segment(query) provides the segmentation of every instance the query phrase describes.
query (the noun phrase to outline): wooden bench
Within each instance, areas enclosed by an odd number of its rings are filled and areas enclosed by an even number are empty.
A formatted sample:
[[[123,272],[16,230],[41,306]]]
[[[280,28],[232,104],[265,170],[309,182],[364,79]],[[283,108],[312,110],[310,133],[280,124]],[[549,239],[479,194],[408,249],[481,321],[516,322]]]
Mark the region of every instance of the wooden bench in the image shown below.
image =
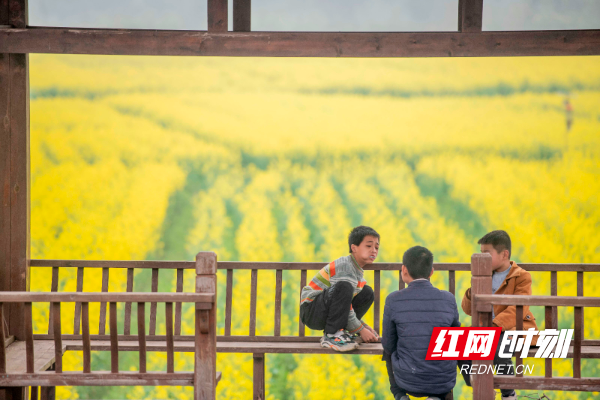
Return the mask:
[[[281,322],[283,278],[283,271],[299,271],[299,280],[295,297],[295,307],[299,308],[300,292],[307,282],[326,263],[232,262],[217,262],[217,268],[225,274],[225,300],[223,318],[224,335],[217,337],[217,352],[230,353],[248,353],[254,356],[254,399],[265,399],[265,354],[276,353],[303,354],[339,354],[327,349],[321,348],[319,342],[320,336],[307,336],[304,324],[298,322],[296,335],[282,336]],[[102,291],[107,292],[110,273],[118,269],[127,269],[127,292],[133,291],[135,270],[151,270],[151,292],[157,292],[159,279],[175,278],[175,292],[183,292],[184,270],[196,268],[195,262],[119,261],[31,260],[31,267],[52,268],[51,291],[57,291],[60,268],[68,267],[77,268],[77,290],[82,291],[85,269],[102,269]],[[260,336],[256,334],[258,279],[262,273],[274,276],[274,296],[273,335]],[[246,309],[250,319],[246,335],[232,335],[234,273],[250,273],[250,300]],[[551,297],[557,296],[557,271],[569,271],[577,274],[577,295],[583,296],[583,272],[600,272],[600,264],[519,264],[529,272],[551,272]],[[380,333],[381,307],[381,278],[383,273],[397,275],[399,291],[406,287],[400,275],[401,263],[376,263],[366,267],[365,271],[373,271],[373,280],[368,282],[374,289],[373,320],[369,322],[376,331]],[[455,295],[458,271],[470,275],[472,267],[470,263],[434,263],[436,274],[447,273],[447,289]],[[176,306],[174,351],[194,352],[193,338],[181,334],[181,309]],[[119,335],[119,348],[136,351],[137,347],[130,337],[130,309],[126,302],[124,320],[124,335]],[[156,307],[152,306],[150,313],[150,327],[148,348],[164,349],[164,337],[155,334]],[[102,321],[105,316],[106,308],[100,308],[100,335],[92,335],[92,347],[107,350],[110,337],[104,334]],[[600,341],[585,340],[581,348],[581,358],[597,358]],[[363,354],[378,355],[382,353],[381,343],[364,344],[349,354]],[[64,335],[67,350],[79,350],[81,345],[78,335]],[[551,307],[550,311],[555,321],[557,313],[556,307]],[[77,311],[74,323],[74,332],[78,332]],[[574,352],[569,352],[568,357],[572,357]],[[459,292],[458,301],[463,297]]]
[[[3,318],[2,303],[18,303],[23,304],[26,335],[25,340],[14,341],[7,346],[0,346],[0,387],[32,387],[32,399],[38,399],[37,386],[43,387],[42,398],[48,397],[48,388],[58,386],[194,386],[194,399],[214,399],[216,386],[221,376],[216,371],[216,258],[214,253],[199,253],[196,262],[196,293],[167,293],[101,292],[97,293],[75,292],[0,292],[0,322]],[[175,372],[174,353],[182,350],[175,346],[176,331],[181,329],[181,306],[192,302],[195,316],[194,333],[187,338],[191,340],[185,350],[195,353],[193,372]],[[32,303],[49,302],[51,309],[48,335],[33,335]],[[101,303],[100,326],[106,323],[106,305],[109,304],[109,334],[90,335],[89,308],[90,303]],[[81,325],[82,334],[62,335],[61,305],[76,302],[75,326]],[[83,371],[63,372],[62,358],[64,351],[83,350]],[[146,351],[162,351],[167,353],[166,372],[148,372],[146,368]],[[139,372],[123,371],[119,370],[119,352],[132,350],[139,351]],[[91,371],[91,351],[109,351],[111,360],[110,371]],[[166,334],[161,336],[155,335],[157,303],[164,303]],[[118,334],[118,303],[125,303],[125,315],[128,325],[127,334]],[[131,303],[137,303],[138,335],[130,335]],[[145,315],[146,303],[150,303],[152,318],[150,322],[151,332],[147,336],[145,326]],[[179,315],[179,323],[174,326],[173,313],[173,302]],[[5,342],[4,326],[0,323],[0,339]],[[55,367],[53,371],[46,371],[51,366]]]

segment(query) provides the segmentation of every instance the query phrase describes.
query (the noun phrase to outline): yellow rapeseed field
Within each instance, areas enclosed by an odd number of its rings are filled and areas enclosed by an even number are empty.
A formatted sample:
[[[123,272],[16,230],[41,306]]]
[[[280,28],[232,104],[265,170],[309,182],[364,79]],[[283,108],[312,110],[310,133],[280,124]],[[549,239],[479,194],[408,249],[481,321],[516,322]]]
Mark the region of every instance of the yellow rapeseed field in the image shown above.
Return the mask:
[[[468,262],[479,237],[493,229],[507,229],[513,240],[513,258],[518,262],[600,262],[600,157],[600,57],[477,59],[277,59],[118,57],[31,55],[32,258],[56,259],[192,259],[199,250],[215,250],[220,260],[328,262],[347,253],[346,237],[351,227],[366,223],[382,234],[379,261],[397,262],[408,247],[418,244],[431,248],[437,262]],[[267,355],[267,398],[390,399],[385,364],[376,356]],[[250,355],[218,354],[217,369],[224,374],[217,391],[219,399],[248,399],[252,392],[252,361]],[[136,388],[62,388],[56,391],[59,398],[191,398],[191,388]],[[299,272],[285,272],[283,286],[282,335],[296,334],[298,325]],[[239,271],[234,275],[232,334],[247,334],[250,273]],[[273,333],[274,272],[259,273],[257,335]],[[600,311],[589,309],[585,315],[585,338],[600,339]],[[40,267],[32,271],[32,290],[48,290],[51,274]],[[575,294],[575,275],[560,273],[559,295]],[[549,273],[534,273],[534,294],[549,294]],[[599,296],[600,274],[585,275],[584,295]],[[398,287],[397,274],[382,273],[382,299]],[[551,399],[588,399],[595,394],[545,391]],[[64,269],[59,290],[74,290],[75,270]],[[39,307],[35,314],[37,332],[47,329],[47,308]],[[600,362],[584,360],[582,376],[599,376]],[[149,370],[165,369],[165,354],[149,354]],[[554,363],[555,376],[569,376],[573,367],[569,360]],[[457,301],[470,283],[469,273],[457,273]],[[125,273],[111,275],[110,290],[124,290]],[[81,354],[74,352],[65,357],[66,368],[81,367]],[[572,326],[572,310],[559,309],[560,327]],[[83,290],[100,290],[100,276],[88,275]],[[471,389],[457,379],[456,398],[471,398]],[[218,298],[218,330],[224,330],[224,296]],[[191,369],[190,355],[177,354],[176,368]],[[432,279],[439,288],[447,289],[447,274],[439,272]],[[565,100],[573,106],[572,128],[567,132]],[[106,356],[94,353],[94,368],[108,368]],[[192,309],[185,310],[183,332],[191,333]],[[124,356],[123,366],[136,370],[135,357]],[[73,309],[63,314],[67,334]],[[186,275],[185,290],[193,290],[192,274]],[[536,375],[543,375],[543,363],[534,363]],[[224,293],[224,275],[219,272],[219,292]],[[533,311],[543,328],[543,309]],[[166,289],[173,277],[160,282]],[[373,321],[372,310],[364,320]],[[461,312],[463,323],[471,321]]]

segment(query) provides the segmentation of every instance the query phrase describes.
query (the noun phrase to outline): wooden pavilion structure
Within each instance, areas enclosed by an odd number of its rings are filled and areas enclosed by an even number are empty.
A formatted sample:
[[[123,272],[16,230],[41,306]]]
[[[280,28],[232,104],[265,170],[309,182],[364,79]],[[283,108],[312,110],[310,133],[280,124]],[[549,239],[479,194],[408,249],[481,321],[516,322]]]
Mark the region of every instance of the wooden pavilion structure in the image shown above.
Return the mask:
[[[59,27],[36,27],[28,25],[28,0],[0,0],[0,158],[0,180],[2,191],[2,207],[0,221],[0,292],[28,292],[30,285],[30,202],[29,105],[29,53],[89,54],[108,55],[300,57],[470,57],[519,56],[569,56],[600,55],[600,30],[583,30],[490,32],[482,31],[483,0],[458,0],[458,28],[456,32],[251,32],[251,0],[233,0],[233,31],[228,31],[228,0],[208,0],[208,31],[185,31],[122,29],[86,29]],[[4,306],[7,333],[16,340],[27,340],[27,327],[22,317],[26,311],[23,303],[15,302]],[[7,397],[23,399],[27,390],[7,390]],[[569,269],[577,272],[586,269]]]

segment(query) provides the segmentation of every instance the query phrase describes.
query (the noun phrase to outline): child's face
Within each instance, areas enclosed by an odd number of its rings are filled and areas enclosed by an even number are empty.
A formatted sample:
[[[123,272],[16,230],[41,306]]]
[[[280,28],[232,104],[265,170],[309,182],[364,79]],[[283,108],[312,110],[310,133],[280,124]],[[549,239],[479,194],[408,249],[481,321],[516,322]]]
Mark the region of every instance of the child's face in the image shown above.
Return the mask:
[[[357,262],[362,266],[368,264],[372,264],[376,258],[378,254],[379,244],[379,239],[374,236],[367,235],[363,239],[359,246],[351,245],[353,254]]]
[[[508,258],[508,250],[504,250],[500,252],[497,252],[493,245],[489,244],[480,244],[481,253],[486,253],[491,255],[492,259],[492,268],[494,271],[504,266]]]

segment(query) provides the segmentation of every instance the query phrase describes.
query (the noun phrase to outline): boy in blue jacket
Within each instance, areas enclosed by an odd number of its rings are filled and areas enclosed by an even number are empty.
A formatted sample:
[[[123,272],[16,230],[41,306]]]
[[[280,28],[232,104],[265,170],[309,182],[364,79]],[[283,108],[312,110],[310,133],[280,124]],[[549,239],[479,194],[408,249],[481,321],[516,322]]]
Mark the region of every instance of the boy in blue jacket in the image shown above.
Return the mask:
[[[402,278],[408,285],[405,289],[391,293],[386,300],[384,311],[382,343],[390,381],[390,388],[396,400],[408,400],[410,395],[417,397],[428,397],[428,400],[440,400],[445,398],[455,386],[457,361],[442,360],[425,361],[426,354],[434,327],[460,327],[458,310],[455,298],[451,293],[435,288],[429,280],[433,272],[433,254],[427,249],[417,245],[407,250],[403,255]]]

